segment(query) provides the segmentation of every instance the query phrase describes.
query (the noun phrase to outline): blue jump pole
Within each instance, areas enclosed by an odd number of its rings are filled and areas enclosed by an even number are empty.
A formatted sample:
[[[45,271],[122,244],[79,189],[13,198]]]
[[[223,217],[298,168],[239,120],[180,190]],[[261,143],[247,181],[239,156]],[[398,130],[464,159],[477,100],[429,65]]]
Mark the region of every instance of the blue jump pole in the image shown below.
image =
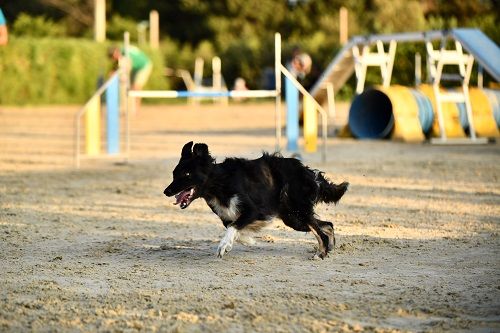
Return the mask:
[[[299,124],[299,91],[288,78],[285,78],[285,95],[287,107],[287,115],[286,113],[287,121],[286,125],[287,145],[287,151],[294,152],[298,151]]]
[[[107,127],[107,150],[108,154],[115,154],[119,153],[120,149],[120,141],[119,137],[120,133],[119,110],[119,78],[117,74],[113,79],[106,91]]]
[[[220,92],[209,92],[211,91],[203,92],[183,91],[177,91],[178,97],[208,97],[206,98],[215,97],[229,97],[231,96],[230,92],[226,92],[222,91]]]

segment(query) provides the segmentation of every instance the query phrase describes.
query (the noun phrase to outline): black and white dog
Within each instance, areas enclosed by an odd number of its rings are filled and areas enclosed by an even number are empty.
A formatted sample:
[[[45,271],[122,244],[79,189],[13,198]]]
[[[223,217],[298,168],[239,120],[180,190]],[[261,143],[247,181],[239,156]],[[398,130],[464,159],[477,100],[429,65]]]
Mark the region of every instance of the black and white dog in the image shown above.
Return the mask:
[[[182,150],[180,161],[173,171],[173,182],[163,191],[166,196],[175,196],[176,202],[183,209],[187,208],[194,199],[204,198],[214,213],[219,216],[226,228],[226,232],[217,249],[217,256],[221,257],[232,249],[233,243],[237,238],[244,242],[251,243],[253,239],[244,237],[241,232],[247,230],[257,230],[273,217],[276,216],[283,220],[284,224],[298,231],[312,232],[318,240],[318,250],[314,257],[324,259],[335,246],[334,227],[332,223],[320,220],[315,216],[314,207],[318,202],[337,203],[348,189],[349,183],[345,182],[338,185],[329,182],[324,176],[323,172],[306,167],[299,160],[265,153],[259,159],[227,158],[221,163],[216,163],[214,158],[210,155],[207,145],[202,143],[195,144],[191,141],[185,144]]]

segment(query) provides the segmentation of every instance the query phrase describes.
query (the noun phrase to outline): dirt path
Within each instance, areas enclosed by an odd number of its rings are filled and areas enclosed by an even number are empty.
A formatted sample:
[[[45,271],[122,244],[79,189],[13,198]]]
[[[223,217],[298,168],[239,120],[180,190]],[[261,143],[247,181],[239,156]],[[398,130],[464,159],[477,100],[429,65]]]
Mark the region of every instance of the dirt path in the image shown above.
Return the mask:
[[[72,170],[73,108],[0,108],[0,331],[103,331],[228,332],[427,331],[472,331],[491,332],[500,330],[500,145],[448,147],[381,142],[329,139],[327,164],[320,164],[318,155],[305,156],[306,163],[324,170],[333,181],[348,180],[353,184],[339,206],[319,205],[319,216],[336,224],[337,252],[323,261],[309,260],[314,251],[315,237],[283,227],[278,221],[258,234],[258,243],[250,248],[239,244],[221,261],[214,252],[225,229],[201,199],[182,211],[161,193],[170,181],[182,144],[189,140],[206,142],[219,161],[230,155],[254,157],[274,148],[274,106],[266,104],[244,105],[227,108],[206,105],[197,110],[184,106],[147,106],[133,119],[131,164],[117,166],[111,161],[84,161],[82,170]]]

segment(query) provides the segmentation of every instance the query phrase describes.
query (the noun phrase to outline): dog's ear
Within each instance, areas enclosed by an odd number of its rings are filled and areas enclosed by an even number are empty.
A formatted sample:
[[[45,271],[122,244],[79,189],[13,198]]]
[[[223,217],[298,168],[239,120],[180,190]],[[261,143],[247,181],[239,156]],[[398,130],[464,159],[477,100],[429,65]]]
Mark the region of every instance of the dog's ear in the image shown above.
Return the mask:
[[[184,145],[182,149],[181,156],[183,158],[187,158],[192,156],[192,151],[193,141],[190,141]]]
[[[193,150],[193,154],[196,156],[202,157],[206,157],[209,156],[208,146],[206,144],[202,143],[198,143],[194,145]]]

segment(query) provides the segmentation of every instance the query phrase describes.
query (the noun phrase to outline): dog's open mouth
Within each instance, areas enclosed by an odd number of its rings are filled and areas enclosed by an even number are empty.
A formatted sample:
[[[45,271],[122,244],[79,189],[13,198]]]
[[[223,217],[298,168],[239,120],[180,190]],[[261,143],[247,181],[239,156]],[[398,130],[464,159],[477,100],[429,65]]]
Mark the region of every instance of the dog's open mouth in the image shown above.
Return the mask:
[[[175,195],[176,200],[175,205],[180,204],[180,208],[183,209],[187,208],[194,198],[195,188],[193,187],[182,191]]]

